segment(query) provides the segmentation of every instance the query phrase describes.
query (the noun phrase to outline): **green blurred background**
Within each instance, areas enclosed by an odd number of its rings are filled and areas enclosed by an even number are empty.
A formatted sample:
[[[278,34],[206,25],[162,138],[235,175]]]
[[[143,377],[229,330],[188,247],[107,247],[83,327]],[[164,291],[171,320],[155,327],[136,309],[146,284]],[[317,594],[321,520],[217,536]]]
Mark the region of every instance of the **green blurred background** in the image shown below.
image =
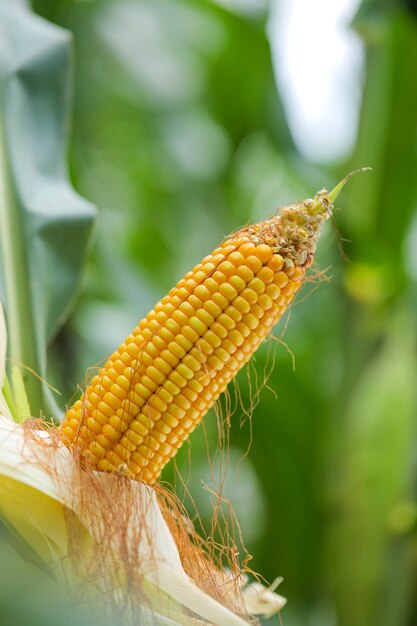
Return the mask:
[[[33,0],[36,12],[73,33],[75,53],[74,113],[70,165],[75,188],[99,207],[98,227],[78,305],[50,349],[50,382],[59,387],[68,403],[87,369],[108,356],[160,297],[230,231],[247,222],[266,216],[279,206],[336,183],[348,170],[370,165],[374,172],[357,176],[343,192],[335,218],[349,262],[341,257],[336,230],[328,226],[316,262],[333,277],[313,291],[306,301],[293,307],[284,339],[295,358],[295,370],[286,347],[270,343],[260,348],[253,368],[239,377],[244,406],[250,407],[250,384],[256,385],[274,354],[275,366],[249,422],[238,408],[232,419],[229,478],[223,489],[234,505],[252,561],[251,566],[271,581],[279,574],[286,579],[280,590],[289,600],[281,618],[284,626],[411,626],[417,624],[416,375],[417,226],[417,14],[415,2],[368,0],[344,3],[344,23],[333,33],[328,17],[338,3],[289,2],[181,0]],[[178,465],[207,524],[213,505],[204,484],[214,490],[225,473],[216,451],[216,417],[211,413],[179,455]],[[333,83],[314,54],[318,47],[333,64]],[[339,68],[338,35],[350,44]],[[175,469],[168,467],[163,478],[172,482]],[[207,440],[212,453],[213,472],[207,459]]]

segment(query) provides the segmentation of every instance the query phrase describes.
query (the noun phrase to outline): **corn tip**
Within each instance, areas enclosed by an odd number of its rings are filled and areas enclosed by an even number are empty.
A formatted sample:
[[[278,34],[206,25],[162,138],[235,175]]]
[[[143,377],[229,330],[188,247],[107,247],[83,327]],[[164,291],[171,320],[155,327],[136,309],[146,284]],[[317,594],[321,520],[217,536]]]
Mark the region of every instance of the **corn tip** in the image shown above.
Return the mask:
[[[338,183],[328,195],[329,200],[333,204],[341,190],[348,181],[351,178],[358,173],[366,171],[372,171],[372,167],[363,167],[352,171],[349,173]]]

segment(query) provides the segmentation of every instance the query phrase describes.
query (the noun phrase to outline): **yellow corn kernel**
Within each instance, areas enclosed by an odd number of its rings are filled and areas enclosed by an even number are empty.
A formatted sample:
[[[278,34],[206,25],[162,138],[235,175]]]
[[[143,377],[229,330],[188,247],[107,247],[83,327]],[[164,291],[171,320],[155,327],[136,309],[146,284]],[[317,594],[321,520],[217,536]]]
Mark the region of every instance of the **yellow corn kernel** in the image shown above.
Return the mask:
[[[180,363],[178,368],[172,372],[169,377],[169,380],[173,382],[177,387],[182,388],[186,386],[188,380],[192,378],[192,373],[187,367]]]
[[[240,277],[237,275],[230,277],[229,282],[236,290],[238,293],[242,291],[246,286],[246,282]]]
[[[193,307],[194,311],[199,309],[202,305],[203,301],[195,295],[195,292],[194,292],[190,294],[188,298],[188,303]]]
[[[265,311],[269,310],[273,305],[273,301],[270,296],[265,293],[261,294],[258,300],[258,305]]]
[[[198,285],[195,289],[194,294],[203,302],[207,300],[209,300],[211,293],[209,289],[204,285]]]
[[[197,392],[197,393],[201,393],[203,389],[202,385],[200,384],[196,378],[195,378],[190,381],[188,386],[193,390]]]
[[[223,295],[219,292],[216,292],[212,297],[212,301],[216,304],[223,310],[229,305],[230,301],[229,299],[228,299]]]
[[[208,300],[210,301],[205,302],[203,306],[206,311],[215,318],[222,312],[222,308],[212,300]]]
[[[272,251],[270,246],[265,244],[261,244],[256,247],[255,252],[256,256],[261,260],[263,264],[267,263],[270,259],[272,255]]]
[[[191,403],[193,403],[197,401],[198,397],[198,393],[194,391],[190,388],[186,387],[183,391],[183,396]]]
[[[148,389],[143,383],[143,378],[141,383],[136,383],[134,387],[134,389],[135,393],[142,397],[145,402],[152,394],[152,390]]]
[[[208,328],[214,321],[215,319],[216,318],[204,309],[199,309],[196,313],[196,317]]]
[[[189,325],[200,337],[207,329],[207,325],[203,322],[197,317],[196,316],[192,316],[189,321]]]
[[[167,403],[162,400],[160,396],[154,395],[149,400],[148,404],[154,409],[158,412],[160,413],[164,412],[167,408]]]
[[[185,416],[186,412],[184,409],[176,404],[172,404],[169,408],[169,414],[180,420]]]
[[[184,301],[179,305],[178,310],[179,310],[189,317],[194,314],[194,308],[188,301]]]
[[[194,372],[199,370],[200,369],[201,361],[200,359],[197,359],[190,354],[187,354],[182,361],[182,364],[187,367]]]
[[[239,347],[244,341],[244,336],[236,326],[236,329],[231,331],[228,336],[228,339],[235,345],[233,346]]]
[[[192,345],[198,340],[199,336],[199,334],[189,325],[182,327],[182,334]],[[201,322],[199,322],[198,318],[194,318],[197,323],[201,324]],[[190,318],[190,322],[191,320],[193,318]]]
[[[275,274],[274,272],[270,267],[264,266],[256,273],[256,278],[260,279],[264,286],[264,290],[265,290],[265,286],[272,282],[274,279]]]
[[[228,331],[232,330],[235,326],[235,321],[228,315],[224,313],[222,313],[218,318],[218,323],[220,324]]]
[[[153,366],[150,366],[146,369],[146,373],[149,378],[156,384],[156,386],[160,385],[164,380],[165,378],[165,374],[160,371],[157,367]]]
[[[254,272],[249,268],[245,265],[241,265],[235,268],[236,276],[240,277],[247,284],[254,276]]]
[[[178,365],[178,366],[175,372],[173,372],[173,375],[178,375],[182,376],[185,380],[189,380],[193,378],[193,370],[189,367],[183,362]],[[185,386],[185,382],[184,384],[181,386]]]
[[[278,254],[273,254],[271,258],[267,261],[267,266],[275,272],[276,272],[280,271],[284,263],[284,261],[283,257]]]
[[[167,319],[165,325],[164,325],[167,330],[171,332],[174,336],[175,337],[181,330],[181,325],[172,318],[168,318],[170,319]]]
[[[280,288],[284,287],[288,282],[288,275],[283,271],[279,271],[279,272],[275,274],[274,283]]]
[[[214,370],[218,371],[222,369],[223,365],[223,363],[217,356],[213,354],[208,357],[207,362],[210,367]]]
[[[224,362],[225,362],[229,359],[230,355],[230,353],[229,351],[225,349],[226,345],[226,341],[228,341],[226,339],[225,342],[223,344],[225,347],[223,348],[218,348],[216,351],[216,356]]]
[[[165,404],[169,404],[173,400],[173,396],[168,390],[166,387],[166,383],[165,382],[164,386],[159,388],[158,391],[158,396]]]
[[[246,288],[233,302],[233,306],[243,314],[250,312],[250,305],[256,303],[258,298],[256,293],[250,289]]]
[[[280,296],[281,292],[280,288],[275,284],[273,283],[267,286],[265,291],[267,295],[271,297],[274,301],[275,300]]]
[[[219,287],[219,291],[230,303],[238,294],[237,290],[234,288],[230,282],[223,282]]]
[[[234,264],[233,265],[237,268],[242,267],[244,262],[244,258],[242,254],[237,251],[235,251],[230,253],[228,257],[227,257],[229,262]],[[236,269],[234,270],[237,271]]]
[[[247,267],[253,271],[255,273],[259,271],[262,267],[262,262],[257,256],[253,255],[246,257],[246,263]]]
[[[211,294],[213,294],[217,293],[218,288],[218,284],[211,276],[207,278],[204,284],[205,287],[209,290]]]
[[[183,358],[186,353],[186,349],[183,348],[179,343],[175,342],[170,342],[167,349],[160,352],[162,358],[173,367]]]
[[[226,282],[226,278],[224,274],[221,272],[217,270],[216,271],[212,273],[211,277],[217,284],[217,288],[218,290],[218,286]]]
[[[176,336],[175,341],[169,343],[176,343],[187,352],[188,351],[189,351],[194,344],[195,332],[188,328],[190,327],[184,327],[182,332],[183,333]],[[186,328],[189,330],[188,335],[189,336],[185,336],[184,331]]]
[[[166,327],[161,327],[163,328],[159,329],[158,335],[167,343],[174,340],[175,338],[175,334],[174,334]],[[151,333],[150,339],[152,339],[154,334],[158,331],[155,331]]]
[[[217,321],[211,326],[211,330],[219,337],[223,339],[227,337],[227,331],[225,327]]]
[[[225,310],[224,314],[230,317],[233,321],[237,322],[242,320],[243,315],[239,309],[232,305],[231,305]]]
[[[296,290],[297,288],[296,282],[290,281],[282,288],[281,292],[286,296],[292,295]]]
[[[119,398],[110,392],[108,392],[104,394],[103,399],[104,403],[108,405],[109,407],[114,409],[117,410],[119,403]]]
[[[172,319],[180,325],[180,327],[188,322],[188,318],[186,314],[182,311],[179,308],[172,313]]]
[[[231,262],[227,260],[219,264],[218,269],[221,272],[227,277],[232,277],[235,273],[235,267]]]
[[[251,313],[247,313],[243,318],[243,322],[250,330],[254,330],[258,325],[259,324],[259,320]]]
[[[251,310],[251,314],[257,318],[260,319],[264,316],[265,311],[259,304],[255,304],[252,308]]]

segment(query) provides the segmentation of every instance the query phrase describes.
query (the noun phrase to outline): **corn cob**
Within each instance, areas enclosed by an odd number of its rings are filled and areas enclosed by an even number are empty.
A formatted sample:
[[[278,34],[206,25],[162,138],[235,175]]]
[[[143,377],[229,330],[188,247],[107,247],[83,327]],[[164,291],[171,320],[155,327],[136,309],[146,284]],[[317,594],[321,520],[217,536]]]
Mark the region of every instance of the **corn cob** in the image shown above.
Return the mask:
[[[249,359],[288,307],[301,284],[306,271],[312,262],[321,225],[331,215],[334,199],[347,177],[330,193],[323,189],[312,199],[289,205],[272,218],[241,229],[227,239],[179,282],[139,324],[93,379],[80,399],[67,411],[61,430],[66,445],[76,445],[94,468],[105,471],[116,471],[150,484],[155,482],[168,461],[177,451],[237,373]]]

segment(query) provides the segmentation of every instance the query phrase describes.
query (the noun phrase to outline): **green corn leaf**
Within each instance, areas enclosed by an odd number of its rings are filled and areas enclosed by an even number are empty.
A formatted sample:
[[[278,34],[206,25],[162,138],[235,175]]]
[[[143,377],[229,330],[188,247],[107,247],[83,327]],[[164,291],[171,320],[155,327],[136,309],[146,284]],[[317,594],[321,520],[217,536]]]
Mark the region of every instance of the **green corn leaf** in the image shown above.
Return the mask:
[[[417,61],[417,23],[400,5],[384,7],[382,3],[371,8],[374,2],[365,2],[355,24],[366,45],[366,61],[367,81],[364,89],[358,140],[352,163],[370,165],[373,169],[372,175],[351,182],[348,192],[351,203],[349,210],[344,212],[344,218],[349,224],[350,232],[346,234],[353,243],[349,250],[353,260],[359,253],[367,259],[388,259],[395,272],[404,272],[403,257],[398,253],[412,221],[417,200],[417,183],[415,175],[417,164],[417,149],[415,138],[417,131],[417,90],[409,87],[415,80],[415,69]],[[365,19],[368,8],[371,14]],[[397,277],[397,285],[402,286]]]
[[[52,25],[32,13],[25,3],[0,0],[0,229],[1,295],[5,305],[9,338],[9,356],[11,364],[30,368],[43,378],[47,378],[47,346],[69,313],[79,281],[94,217],[94,208],[75,192],[68,178],[66,157],[71,97],[71,39],[67,31]],[[22,373],[34,416],[44,411],[49,417],[56,409],[48,388],[25,368]]]
[[[347,406],[346,415],[347,420],[344,440],[340,447],[343,476],[339,484],[339,504],[332,550],[334,573],[333,585],[335,589],[341,625],[372,626],[395,624],[399,626],[406,624],[405,617],[411,601],[410,590],[406,583],[410,570],[410,558],[413,548],[410,538],[398,532],[398,519],[406,504],[410,502],[413,468],[416,411],[414,337],[412,321],[405,316],[399,316],[396,320],[383,348],[364,373]]]

